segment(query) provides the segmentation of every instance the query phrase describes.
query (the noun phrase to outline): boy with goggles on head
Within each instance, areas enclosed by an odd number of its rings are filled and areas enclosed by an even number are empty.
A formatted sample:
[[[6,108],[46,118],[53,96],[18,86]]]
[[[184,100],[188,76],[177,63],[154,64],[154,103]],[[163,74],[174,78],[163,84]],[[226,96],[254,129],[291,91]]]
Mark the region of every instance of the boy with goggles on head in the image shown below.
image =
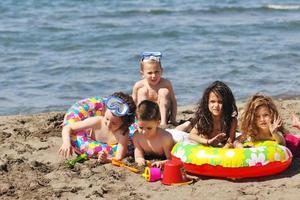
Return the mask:
[[[176,125],[177,103],[172,85],[170,81],[162,77],[163,69],[161,65],[161,59],[162,55],[161,52],[143,52],[141,56],[140,68],[140,72],[142,76],[142,79],[134,84],[132,96],[134,100],[137,105],[144,100],[150,100],[158,103],[160,110],[161,117],[161,121],[160,125],[166,126],[170,120],[173,125]]]
[[[160,121],[160,113],[158,104],[152,101],[148,100],[144,100],[138,105],[136,114],[137,122],[137,130],[134,134],[133,138],[134,148],[135,146],[134,152],[135,162],[140,166],[146,165],[145,155],[152,156],[163,158],[163,160],[159,161],[153,163],[152,166],[160,167],[161,168],[167,160],[165,159],[171,159],[171,151],[174,145],[174,141],[172,135],[167,131],[159,127]]]
[[[62,134],[63,143],[59,150],[59,154],[66,158],[70,157],[73,153],[73,147],[75,150],[84,149],[85,153],[93,152],[93,155],[88,156],[97,156],[100,163],[104,163],[109,162],[113,159],[120,160],[124,158],[127,152],[129,141],[129,126],[134,122],[136,106],[131,96],[128,95],[121,92],[117,92],[109,96],[105,101],[105,109],[104,116],[99,116],[89,117],[79,122],[67,124],[63,127]],[[117,146],[116,150],[113,148],[107,148],[107,146],[114,147],[112,146]]]

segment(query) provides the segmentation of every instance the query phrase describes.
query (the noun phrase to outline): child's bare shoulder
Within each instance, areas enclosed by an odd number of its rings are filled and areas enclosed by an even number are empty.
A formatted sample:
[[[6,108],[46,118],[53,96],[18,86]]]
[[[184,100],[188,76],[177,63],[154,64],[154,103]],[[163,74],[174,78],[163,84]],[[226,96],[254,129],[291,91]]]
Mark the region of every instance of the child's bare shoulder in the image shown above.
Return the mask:
[[[167,140],[172,139],[172,134],[164,129],[159,128],[158,133],[159,131],[160,136],[163,140]]]
[[[144,80],[140,80],[138,81],[134,84],[134,88],[138,89],[144,87],[145,85],[145,81]]]
[[[167,86],[168,86],[172,85],[171,81],[168,79],[161,77],[161,83]]]

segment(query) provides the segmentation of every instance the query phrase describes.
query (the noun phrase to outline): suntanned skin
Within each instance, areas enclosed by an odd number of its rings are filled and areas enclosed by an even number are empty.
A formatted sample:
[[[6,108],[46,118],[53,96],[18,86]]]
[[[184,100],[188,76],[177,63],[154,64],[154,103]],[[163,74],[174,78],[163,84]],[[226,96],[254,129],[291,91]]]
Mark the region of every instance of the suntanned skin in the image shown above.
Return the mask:
[[[168,122],[169,114],[171,114],[171,123],[176,125],[177,103],[172,85],[170,81],[161,77],[163,71],[159,63],[151,62],[147,63],[143,63],[143,67],[140,72],[143,78],[143,79],[137,82],[134,86],[132,95],[133,99],[137,105],[142,101],[147,99],[158,103],[160,109],[161,117],[161,125],[165,126]]]
[[[137,130],[133,137],[133,141],[135,148],[134,152],[135,156],[135,160],[138,164],[139,165],[145,165],[146,161],[144,157],[145,154],[152,155],[164,156],[168,159],[167,160],[159,161],[153,163],[153,166],[162,167],[164,163],[169,159],[171,159],[171,152],[172,148],[174,145],[174,141],[171,134],[163,129],[162,129],[158,127],[159,123],[159,121],[152,120],[150,121],[142,121],[138,120],[138,132]]]
[[[215,94],[212,91],[209,95],[209,100],[208,107],[213,117],[213,124],[214,124],[212,132],[207,134],[200,133],[199,134],[197,129],[195,126],[191,131],[189,137],[190,139],[202,144],[207,145],[218,146],[219,142],[224,142],[226,138],[226,133],[222,132],[221,127],[221,123],[222,109],[223,103],[221,99]],[[229,148],[234,147],[233,143],[235,139],[235,132],[237,125],[237,120],[235,117],[233,121],[232,121],[230,133],[228,140],[226,141],[225,148]]]
[[[282,134],[276,130],[282,125],[282,121],[280,117],[279,116],[277,117],[275,116],[273,121],[272,122],[271,114],[268,108],[264,106],[262,106],[258,108],[255,115],[255,123],[259,130],[258,133],[255,137],[256,140],[273,140],[282,145],[285,145],[285,140]]]
[[[118,117],[115,116],[107,109],[104,116],[91,117],[81,121],[63,127],[62,134],[62,138],[63,142],[59,150],[59,154],[65,158],[69,158],[73,154],[73,150],[71,145],[71,141],[70,137],[72,132],[75,131],[82,130],[90,128],[94,131],[91,132],[91,137],[100,142],[110,144],[114,144],[118,143],[118,149],[117,147],[116,157],[112,158],[107,157],[107,152],[103,151],[99,152],[98,157],[98,161],[102,163],[109,162],[113,159],[121,160],[125,155],[127,151],[128,136],[128,132],[123,134],[124,130],[119,129],[122,125],[122,120]]]

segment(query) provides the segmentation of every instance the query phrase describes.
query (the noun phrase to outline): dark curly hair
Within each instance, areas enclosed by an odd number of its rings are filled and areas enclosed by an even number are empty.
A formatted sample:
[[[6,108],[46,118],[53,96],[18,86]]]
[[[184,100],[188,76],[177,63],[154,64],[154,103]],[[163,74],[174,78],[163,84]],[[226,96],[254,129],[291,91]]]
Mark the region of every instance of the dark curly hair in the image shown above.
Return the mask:
[[[238,112],[236,104],[235,99],[230,88],[224,83],[220,81],[215,81],[205,89],[202,97],[198,103],[195,114],[191,121],[194,128],[195,124],[199,135],[200,134],[207,135],[213,131],[213,118],[211,113],[208,107],[209,100],[209,96],[212,91],[218,98],[222,99],[223,104],[222,108],[221,125],[222,132],[224,130],[228,138],[229,137],[231,126],[233,119],[237,116]]]
[[[135,118],[136,106],[134,102],[132,97],[129,95],[122,92],[116,92],[111,95],[111,96],[115,96],[121,99],[126,103],[128,104],[129,108],[129,113],[131,113],[124,116],[120,117],[123,122],[123,124],[121,128],[124,129],[124,135],[128,130],[130,125],[134,122]]]

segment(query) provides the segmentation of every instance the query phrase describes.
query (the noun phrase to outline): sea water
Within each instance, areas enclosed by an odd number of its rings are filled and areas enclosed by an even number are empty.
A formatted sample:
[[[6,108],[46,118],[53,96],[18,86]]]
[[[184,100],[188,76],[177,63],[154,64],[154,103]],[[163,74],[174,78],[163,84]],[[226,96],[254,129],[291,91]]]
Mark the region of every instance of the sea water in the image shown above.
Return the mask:
[[[162,64],[164,69],[163,76],[172,82],[179,106],[194,104],[199,100],[204,89],[213,81],[220,80],[228,84],[237,99],[244,99],[257,92],[261,92],[276,97],[300,95],[300,2],[285,0],[253,0],[249,1],[237,0],[149,0],[51,0],[5,0],[0,3],[0,115],[34,113],[52,111],[64,111],[75,102],[81,99],[98,95],[104,96],[120,90],[131,94],[133,84],[141,78],[139,71],[139,56],[142,51],[159,51],[163,53]]]

